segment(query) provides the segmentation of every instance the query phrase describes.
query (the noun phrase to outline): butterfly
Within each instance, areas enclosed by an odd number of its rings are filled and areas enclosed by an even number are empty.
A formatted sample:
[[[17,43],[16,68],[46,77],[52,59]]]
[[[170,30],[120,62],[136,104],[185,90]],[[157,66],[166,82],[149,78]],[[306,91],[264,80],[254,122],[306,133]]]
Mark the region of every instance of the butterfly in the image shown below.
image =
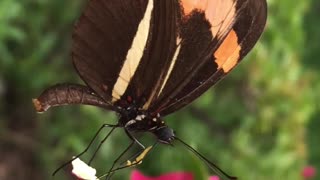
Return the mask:
[[[154,134],[158,142],[171,145],[173,141],[177,140],[185,145],[202,159],[209,163],[215,172],[228,179],[233,179],[175,135],[174,131],[165,124],[164,117],[189,104],[230,72],[256,44],[264,29],[267,17],[267,7],[266,0],[89,0],[86,7],[73,28],[72,61],[77,72],[86,85],[67,83],[55,85],[45,90],[38,98],[33,100],[37,112],[43,112],[54,106],[77,104],[91,105],[116,112],[119,116],[118,124],[114,125],[104,124],[98,132],[105,127],[118,128],[123,128],[132,141],[130,145],[137,144],[144,150],[133,162],[128,163],[127,167],[140,162],[150,149],[144,147],[134,136],[133,132],[148,132]],[[114,172],[113,168],[108,172]]]

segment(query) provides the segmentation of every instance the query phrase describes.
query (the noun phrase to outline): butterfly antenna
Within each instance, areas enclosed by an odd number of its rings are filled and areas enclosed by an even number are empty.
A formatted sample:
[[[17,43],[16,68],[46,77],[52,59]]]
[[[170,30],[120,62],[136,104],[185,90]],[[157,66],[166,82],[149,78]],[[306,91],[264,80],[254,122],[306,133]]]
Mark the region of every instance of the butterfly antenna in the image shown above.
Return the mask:
[[[202,160],[208,165],[210,169],[214,171],[214,173],[215,173],[223,179],[228,180],[235,180],[238,178],[236,177],[230,176],[221,169],[216,165],[210,161],[202,155],[196,150],[185,142],[179,138],[177,137],[174,138],[179,141],[182,144],[189,150],[195,154],[198,157]]]

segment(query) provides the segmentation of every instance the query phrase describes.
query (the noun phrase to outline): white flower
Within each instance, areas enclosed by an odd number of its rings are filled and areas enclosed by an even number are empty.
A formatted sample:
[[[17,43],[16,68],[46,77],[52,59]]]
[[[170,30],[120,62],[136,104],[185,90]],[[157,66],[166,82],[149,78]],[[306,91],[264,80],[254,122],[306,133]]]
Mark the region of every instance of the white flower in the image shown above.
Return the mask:
[[[98,178],[96,176],[96,169],[93,168],[89,166],[84,162],[82,161],[78,158],[76,158],[76,159],[72,161],[72,167],[73,165],[72,173],[78,177],[79,178],[86,180],[97,180]]]

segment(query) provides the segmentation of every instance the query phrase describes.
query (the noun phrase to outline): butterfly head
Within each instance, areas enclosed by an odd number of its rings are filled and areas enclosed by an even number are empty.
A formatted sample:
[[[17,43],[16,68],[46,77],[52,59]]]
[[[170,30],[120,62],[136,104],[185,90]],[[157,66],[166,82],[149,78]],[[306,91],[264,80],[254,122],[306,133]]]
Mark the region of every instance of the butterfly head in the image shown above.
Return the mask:
[[[175,135],[173,129],[168,127],[169,126],[162,126],[160,127],[155,129],[153,132],[156,136],[158,139],[158,141],[164,144],[172,144],[172,142],[175,138]]]

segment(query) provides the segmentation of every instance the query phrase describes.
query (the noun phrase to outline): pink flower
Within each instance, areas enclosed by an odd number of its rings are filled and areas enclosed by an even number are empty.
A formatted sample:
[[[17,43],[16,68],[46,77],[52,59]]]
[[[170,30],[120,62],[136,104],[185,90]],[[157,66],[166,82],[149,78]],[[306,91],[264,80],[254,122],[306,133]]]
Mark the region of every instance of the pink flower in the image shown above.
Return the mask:
[[[307,166],[303,168],[302,175],[304,178],[305,179],[310,179],[314,177],[315,177],[316,173],[316,169],[312,166]]]
[[[208,179],[211,180],[219,180],[219,177],[217,176],[212,176]]]
[[[186,172],[175,172],[169,173],[156,177],[150,177],[143,175],[140,171],[134,170],[131,174],[130,180],[194,180],[192,173]],[[210,180],[218,180],[220,179],[216,176],[213,176],[208,179]]]

